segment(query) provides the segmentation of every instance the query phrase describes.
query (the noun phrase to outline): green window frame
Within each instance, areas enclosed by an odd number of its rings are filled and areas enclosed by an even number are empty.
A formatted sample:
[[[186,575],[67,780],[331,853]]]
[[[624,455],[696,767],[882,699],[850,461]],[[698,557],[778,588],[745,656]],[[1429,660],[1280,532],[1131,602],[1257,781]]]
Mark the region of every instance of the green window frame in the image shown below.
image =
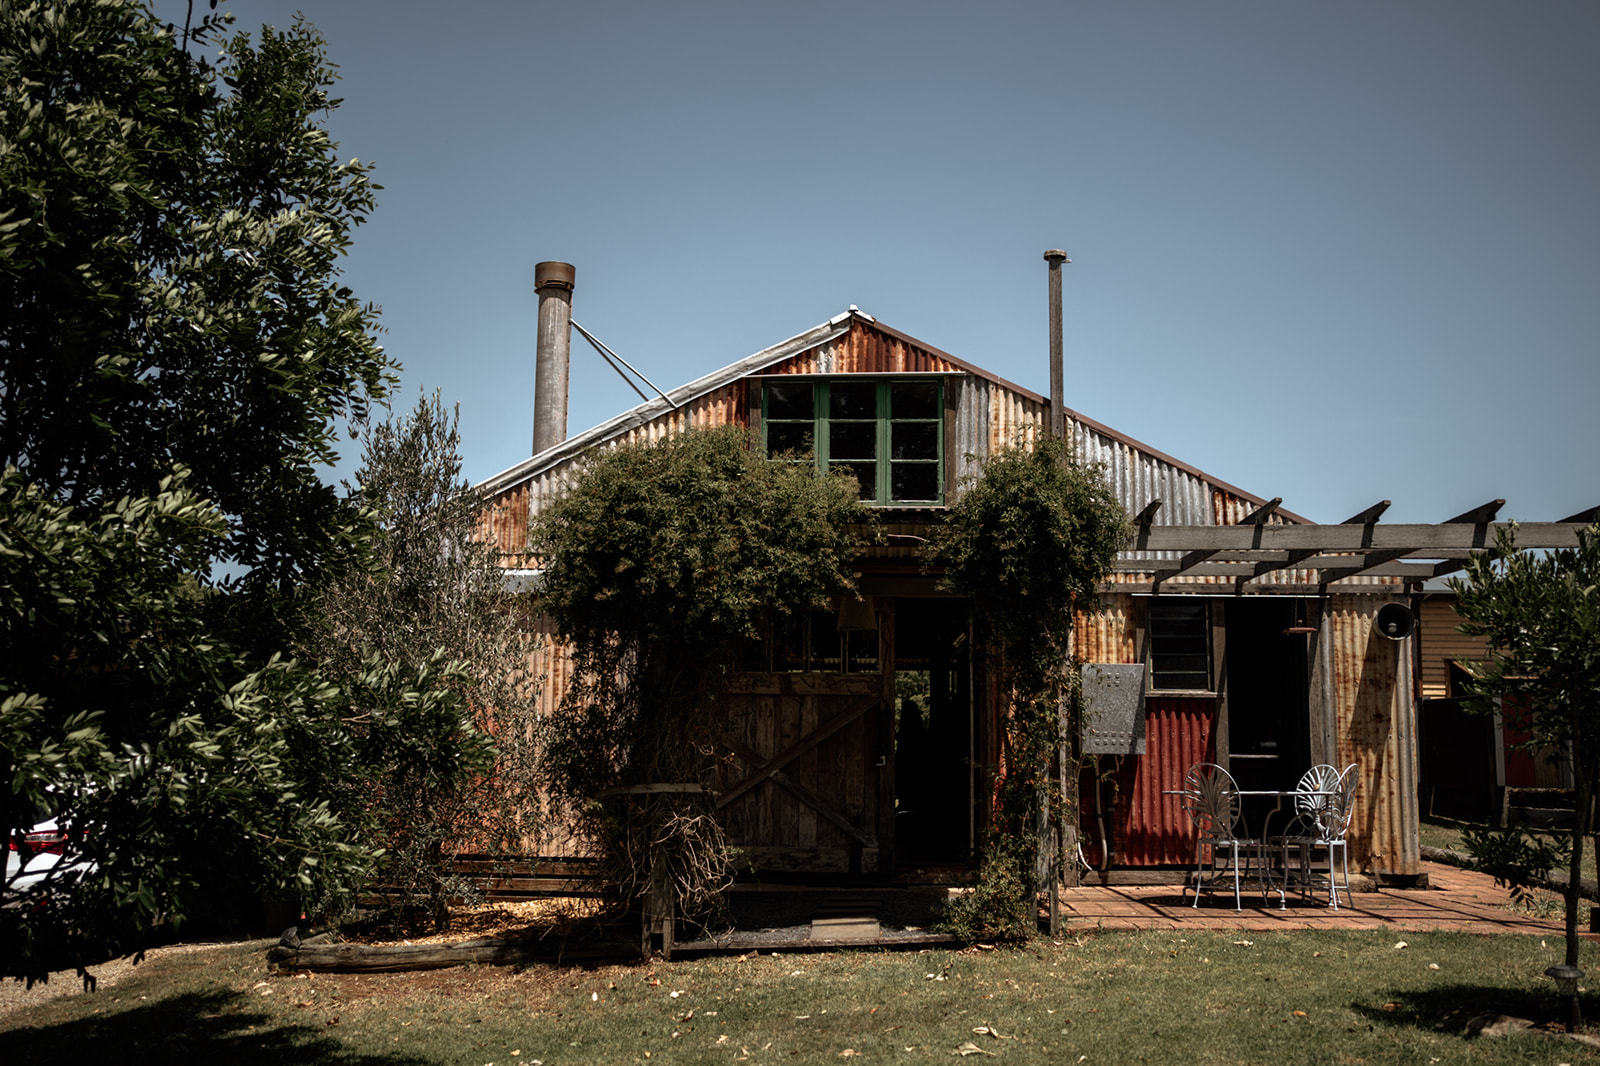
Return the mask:
[[[876,378],[849,378],[769,380],[764,385],[762,413],[763,448],[769,457],[809,456],[821,473],[842,469],[856,476],[862,500],[881,506],[939,505],[944,501],[943,382],[935,377]]]

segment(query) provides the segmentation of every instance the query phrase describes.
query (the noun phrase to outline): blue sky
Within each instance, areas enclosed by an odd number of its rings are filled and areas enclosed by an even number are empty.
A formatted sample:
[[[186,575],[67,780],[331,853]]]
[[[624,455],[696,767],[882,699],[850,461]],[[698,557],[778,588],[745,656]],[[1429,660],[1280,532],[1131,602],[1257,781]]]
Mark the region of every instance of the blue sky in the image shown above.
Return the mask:
[[[576,264],[575,318],[664,387],[680,384],[858,306],[889,325],[1039,392],[1049,391],[1045,248],[1066,248],[1067,406],[1316,521],[1337,522],[1384,497],[1395,501],[1386,521],[1438,521],[1499,496],[1505,517],[1549,521],[1600,503],[1600,194],[1600,6],[1590,2],[1226,3],[476,3],[229,0],[239,28],[288,24],[298,8],[325,34],[346,104],[329,119],[341,155],[376,161],[381,203],[347,260],[346,283],[384,309],[388,349],[406,368],[397,407],[436,387],[461,408],[467,476],[480,481],[530,454],[536,260]],[[576,337],[569,432],[576,433],[634,404],[636,396]]]

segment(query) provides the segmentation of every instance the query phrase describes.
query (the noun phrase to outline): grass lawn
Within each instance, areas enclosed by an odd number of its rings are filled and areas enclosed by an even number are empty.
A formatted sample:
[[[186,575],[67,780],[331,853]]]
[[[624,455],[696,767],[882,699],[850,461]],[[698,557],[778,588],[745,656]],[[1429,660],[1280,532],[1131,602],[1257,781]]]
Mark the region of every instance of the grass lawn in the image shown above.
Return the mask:
[[[1561,960],[1562,944],[1555,938],[1381,932],[1257,934],[1110,933],[998,950],[804,953],[592,968],[460,969],[393,975],[268,976],[262,963],[267,942],[163,956],[101,992],[57,998],[0,1018],[0,1043],[9,1062],[458,1063],[470,1066],[587,1063],[783,1063],[839,1061],[945,1062],[962,1053],[1020,1063],[1419,1063],[1569,1063],[1600,1060],[1600,1052],[1541,1031],[1501,1037],[1464,1036],[1470,1016],[1502,1014],[1547,1021],[1558,1012],[1544,968]],[[1600,996],[1586,998],[1586,1013],[1600,1023]]]

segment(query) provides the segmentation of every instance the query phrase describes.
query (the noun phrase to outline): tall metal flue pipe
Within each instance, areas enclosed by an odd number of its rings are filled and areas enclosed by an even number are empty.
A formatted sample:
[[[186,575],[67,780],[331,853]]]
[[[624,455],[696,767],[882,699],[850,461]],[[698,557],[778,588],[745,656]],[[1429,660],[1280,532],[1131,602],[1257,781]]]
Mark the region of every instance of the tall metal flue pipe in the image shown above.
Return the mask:
[[[532,454],[537,455],[559,444],[566,439],[569,390],[571,323],[571,303],[575,277],[575,266],[564,262],[546,261],[535,265],[535,288],[539,298]]]
[[[1048,262],[1049,294],[1050,363],[1050,435],[1061,440],[1065,434],[1062,300],[1061,264],[1071,262],[1063,250],[1053,249],[1043,252],[1043,258]]]

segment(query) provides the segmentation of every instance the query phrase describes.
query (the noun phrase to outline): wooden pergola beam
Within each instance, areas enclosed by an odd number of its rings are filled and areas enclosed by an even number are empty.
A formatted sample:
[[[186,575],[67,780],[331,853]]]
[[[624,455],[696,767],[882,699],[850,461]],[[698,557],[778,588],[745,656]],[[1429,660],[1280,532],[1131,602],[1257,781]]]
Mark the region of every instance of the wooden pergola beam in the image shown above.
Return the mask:
[[[1346,520],[1343,525],[1367,525],[1377,522],[1382,515],[1391,505],[1391,500],[1382,500],[1377,503]]]
[[[1493,522],[1499,511],[1504,505],[1506,501],[1502,499],[1496,499],[1465,512],[1453,518],[1446,520],[1446,524],[1485,524]]]
[[[1283,501],[1283,497],[1277,497],[1269,501],[1247,515],[1241,520],[1240,525],[1265,525],[1270,516],[1277,511]]]
[[[1479,524],[1461,523],[1422,524],[1312,525],[1153,526],[1135,533],[1124,546],[1125,550],[1195,552],[1240,551],[1292,551],[1306,549],[1328,552],[1356,552],[1398,550],[1417,558],[1440,558],[1447,554],[1491,547],[1496,533],[1509,524],[1492,522]],[[1576,547],[1577,531],[1586,527],[1579,523],[1519,523],[1518,540],[1522,546],[1542,548]]]

